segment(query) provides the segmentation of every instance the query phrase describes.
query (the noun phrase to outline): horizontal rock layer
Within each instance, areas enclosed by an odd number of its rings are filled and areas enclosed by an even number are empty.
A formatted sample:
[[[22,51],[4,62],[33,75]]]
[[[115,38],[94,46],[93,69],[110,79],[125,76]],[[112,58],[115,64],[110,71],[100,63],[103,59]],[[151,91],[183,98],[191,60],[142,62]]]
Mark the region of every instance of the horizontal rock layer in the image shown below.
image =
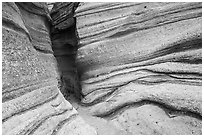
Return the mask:
[[[70,134],[95,134],[95,130],[84,122],[84,120],[79,116],[77,111],[72,106],[69,102],[64,99],[58,88],[60,80],[57,65],[51,46],[50,34],[48,21],[49,17],[47,7],[45,3],[5,3],[4,1],[2,11],[2,66],[2,134]]]
[[[141,129],[149,126],[148,132],[142,132],[141,134],[201,134],[202,102],[202,83],[202,28],[202,3],[80,3],[75,15],[77,21],[76,25],[79,38],[79,48],[77,54],[77,65],[80,75],[83,96],[82,103],[86,106],[91,106],[92,114],[101,117],[109,117],[115,114],[119,120],[122,115],[130,115],[131,119],[127,117],[123,118],[132,125],[127,128],[123,122],[117,120],[120,125],[134,134],[140,134],[139,131],[135,131],[136,125],[132,120],[139,111],[150,113],[154,113],[146,110],[150,108],[158,115],[162,117],[162,121],[170,121],[170,127],[182,127],[177,130],[164,126],[165,122],[158,128],[154,126],[152,122],[148,121],[146,125],[139,126]],[[168,115],[173,112],[176,118],[172,121],[170,117],[163,116],[164,111]],[[128,110],[129,106],[134,106],[132,110]],[[115,113],[124,110],[123,114]],[[150,119],[158,119],[156,115]],[[147,108],[145,104],[150,104]],[[140,117],[144,121],[145,117]],[[197,124],[192,125],[192,121]]]

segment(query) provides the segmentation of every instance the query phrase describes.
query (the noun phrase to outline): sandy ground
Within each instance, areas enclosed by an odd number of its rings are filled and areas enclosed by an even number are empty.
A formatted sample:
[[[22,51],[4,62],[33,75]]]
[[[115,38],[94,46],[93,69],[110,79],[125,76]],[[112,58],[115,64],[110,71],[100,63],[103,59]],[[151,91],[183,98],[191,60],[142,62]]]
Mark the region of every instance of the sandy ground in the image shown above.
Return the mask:
[[[79,114],[87,123],[88,124],[95,128],[97,132],[97,134],[102,135],[127,135],[131,133],[128,133],[128,132],[121,129],[120,129],[110,121],[102,118],[93,116],[91,115],[89,109],[91,108],[82,106],[79,104],[79,100],[78,100],[72,95],[71,95],[67,98],[68,100],[74,107],[78,112]]]
[[[80,104],[79,100],[77,100],[73,95],[69,95],[67,99],[74,107],[78,112],[80,116],[84,119],[86,123],[93,127],[94,127],[97,132],[98,135],[115,135],[148,134],[150,135],[155,134],[189,134],[187,135],[194,134],[202,134],[201,127],[203,122],[196,118],[191,117],[186,115],[180,114],[171,115],[163,109],[156,105],[151,104],[147,104],[137,108],[131,108],[131,107],[125,111],[121,111],[120,115],[118,115],[110,116],[106,118],[102,118],[91,115],[91,107],[85,107],[81,105]],[[173,111],[172,114],[174,114]],[[128,121],[126,120],[129,119]]]

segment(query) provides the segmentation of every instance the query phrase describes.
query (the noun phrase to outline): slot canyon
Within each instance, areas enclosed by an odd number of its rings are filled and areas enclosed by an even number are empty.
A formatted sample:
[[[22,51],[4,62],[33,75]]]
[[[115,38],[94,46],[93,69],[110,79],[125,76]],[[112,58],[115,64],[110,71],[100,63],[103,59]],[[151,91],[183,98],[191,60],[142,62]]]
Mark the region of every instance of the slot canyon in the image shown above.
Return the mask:
[[[143,3],[123,2],[56,2],[52,3],[34,2],[2,2],[2,135],[9,135],[108,135],[202,135],[202,2],[147,2]]]

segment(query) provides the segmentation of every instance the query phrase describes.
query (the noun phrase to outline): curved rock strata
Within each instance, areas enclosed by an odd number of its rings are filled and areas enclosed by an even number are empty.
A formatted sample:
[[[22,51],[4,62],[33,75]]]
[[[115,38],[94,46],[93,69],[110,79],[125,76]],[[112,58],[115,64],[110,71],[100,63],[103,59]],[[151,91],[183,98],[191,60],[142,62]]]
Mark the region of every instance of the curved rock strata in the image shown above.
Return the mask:
[[[185,3],[82,3],[65,2],[47,3],[39,3],[3,2],[2,7],[2,92],[2,134],[33,134],[37,135],[84,134],[127,134],[202,134],[202,28],[202,3],[191,2]],[[80,104],[70,94],[74,93],[76,97],[81,99]],[[65,99],[69,99],[71,104]]]
[[[79,48],[77,54],[77,65],[80,76],[83,98],[81,103],[85,106],[90,106],[92,114],[101,117],[109,117],[113,115],[117,116],[112,121],[132,134],[201,134],[202,104],[202,31],[202,3],[80,3],[75,12],[77,32],[79,37]],[[155,126],[151,119],[158,119],[161,115],[161,125]],[[138,127],[146,130],[140,132],[136,123],[138,119],[145,123]],[[155,114],[152,117],[145,120],[151,113]],[[175,118],[169,117],[171,112]],[[129,106],[133,106],[133,109],[129,110]],[[141,116],[143,112],[146,116]],[[116,112],[123,111],[120,113]]]
[[[49,16],[47,6],[45,3],[7,3],[6,2],[2,3],[2,16],[2,71],[2,134],[70,134],[96,134],[95,130],[87,124],[83,120],[69,102],[65,100],[58,88],[60,85],[58,84],[60,77],[58,72],[57,65],[51,46],[49,23]]]

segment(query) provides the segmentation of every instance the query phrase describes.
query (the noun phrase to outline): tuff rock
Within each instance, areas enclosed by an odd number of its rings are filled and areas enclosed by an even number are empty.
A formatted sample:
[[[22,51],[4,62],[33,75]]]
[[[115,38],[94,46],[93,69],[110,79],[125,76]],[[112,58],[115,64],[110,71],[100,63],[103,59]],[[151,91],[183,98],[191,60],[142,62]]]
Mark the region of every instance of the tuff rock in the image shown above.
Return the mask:
[[[50,17],[48,11],[46,3],[3,3],[3,9],[2,44],[3,55],[2,56],[2,77],[3,81],[2,86],[2,134],[36,134],[97,134],[94,128],[85,123],[73,106],[65,99],[59,89],[60,87],[60,75],[57,66],[57,62],[53,54],[52,43],[50,37],[50,25],[49,21]]]
[[[2,20],[2,105],[2,134],[152,134],[202,134],[202,23],[202,4],[197,2],[179,3],[84,3],[61,2],[50,3],[3,3]]]
[[[79,46],[76,61],[80,75],[82,93],[84,97],[81,102],[86,106],[90,106],[90,112],[96,116],[106,118],[115,117],[111,121],[116,125],[132,134],[201,134],[202,100],[202,31],[202,7],[201,3],[80,3],[75,15],[77,21],[76,25],[79,38]]]

